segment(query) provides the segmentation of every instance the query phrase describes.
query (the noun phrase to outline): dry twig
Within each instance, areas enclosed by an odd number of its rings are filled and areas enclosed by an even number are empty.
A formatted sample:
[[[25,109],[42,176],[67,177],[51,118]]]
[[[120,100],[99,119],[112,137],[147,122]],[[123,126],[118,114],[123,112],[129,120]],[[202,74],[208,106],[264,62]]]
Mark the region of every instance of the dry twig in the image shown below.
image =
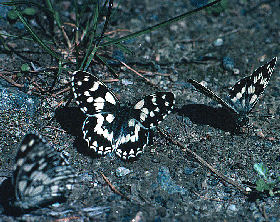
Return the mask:
[[[188,153],[192,155],[199,163],[205,167],[206,167],[212,171],[213,173],[224,181],[232,185],[238,189],[245,194],[248,195],[249,193],[246,189],[238,184],[238,183],[227,177],[226,177],[213,167],[213,166],[206,162],[206,161],[193,151],[188,148],[187,146],[180,142],[174,139],[174,137],[170,136],[165,130],[158,127],[157,128],[162,135],[169,140],[174,144],[180,147],[183,151]]]

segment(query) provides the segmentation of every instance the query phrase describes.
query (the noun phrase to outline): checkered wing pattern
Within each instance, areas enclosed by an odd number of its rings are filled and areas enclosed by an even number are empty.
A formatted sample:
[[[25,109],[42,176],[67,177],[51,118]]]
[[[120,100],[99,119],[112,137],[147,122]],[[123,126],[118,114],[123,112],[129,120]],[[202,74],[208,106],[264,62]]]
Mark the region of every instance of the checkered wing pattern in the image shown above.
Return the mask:
[[[132,106],[121,106],[113,93],[99,80],[86,72],[79,71],[74,73],[73,82],[73,91],[78,105],[87,116],[82,129],[85,141],[87,142],[89,148],[99,155],[105,155],[111,152],[115,152],[117,156],[125,160],[136,158],[142,152],[149,141],[149,130],[157,125],[170,113],[174,106],[175,101],[174,94],[170,92],[159,92],[145,97]],[[98,97],[98,101],[102,101],[102,105],[96,103]],[[96,90],[88,90],[93,88]],[[86,90],[87,94],[82,90]],[[83,85],[87,87],[80,87]],[[86,81],[85,85],[83,81]]]
[[[199,91],[205,95],[213,99],[219,103],[224,107],[234,114],[236,118],[236,122],[237,126],[242,126],[248,123],[248,115],[252,110],[263,93],[269,81],[276,64],[277,58],[275,57],[269,62],[255,70],[251,75],[241,79],[230,89],[229,94],[225,100],[224,100],[218,96],[212,91],[194,80],[190,79],[187,81],[190,83]]]
[[[74,71],[72,78],[72,88],[74,96],[78,105],[83,112],[87,115],[94,115],[99,112],[106,113],[110,113],[115,110],[117,110],[120,104],[114,93],[111,92],[104,83],[95,76],[87,72],[81,71]]]
[[[16,156],[16,161],[12,181],[15,191],[15,200],[13,204],[14,206],[24,210],[42,207],[52,203],[64,201],[72,189],[76,179],[76,175],[72,167],[68,163],[66,159],[55,151],[53,147],[48,146],[39,136],[32,134],[28,134],[24,138]]]
[[[269,62],[255,70],[252,75],[245,77],[240,80],[230,89],[229,96],[229,100],[228,100],[232,105],[238,112],[249,113],[250,113],[258,101],[260,97],[263,93],[265,89],[268,84],[275,66],[276,64],[277,58],[275,57]]]

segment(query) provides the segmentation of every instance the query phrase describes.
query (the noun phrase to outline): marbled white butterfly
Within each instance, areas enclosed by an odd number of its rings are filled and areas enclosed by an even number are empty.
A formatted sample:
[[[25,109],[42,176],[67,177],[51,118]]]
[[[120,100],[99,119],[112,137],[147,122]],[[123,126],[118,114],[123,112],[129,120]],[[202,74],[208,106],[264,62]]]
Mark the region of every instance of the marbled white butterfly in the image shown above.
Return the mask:
[[[205,95],[216,101],[232,113],[235,119],[235,123],[237,127],[241,127],[248,124],[249,120],[248,115],[252,110],[258,101],[259,98],[263,93],[269,81],[275,66],[277,59],[276,57],[269,62],[255,70],[251,75],[241,79],[229,90],[229,94],[225,100],[222,99],[209,89],[205,87],[196,81],[191,79],[187,81],[192,84],[195,88]]]
[[[76,175],[72,167],[71,167],[66,159],[51,147],[46,144],[40,137],[34,134],[27,134],[24,138],[18,150],[11,183],[12,188],[11,193],[9,193],[9,201],[7,205],[9,209],[5,211],[12,211],[12,214],[18,214],[49,205],[56,202],[61,202],[65,201],[71,190],[76,180]]]
[[[79,107],[87,116],[83,124],[83,137],[87,143],[89,148],[99,155],[104,155],[111,152],[115,152],[119,157],[125,160],[136,158],[142,152],[149,141],[149,129],[156,127],[172,110],[175,102],[174,94],[170,92],[159,92],[145,97],[133,105],[121,105],[119,101],[112,91],[100,80],[95,76],[83,71],[77,71],[73,73],[72,85],[74,96]]]

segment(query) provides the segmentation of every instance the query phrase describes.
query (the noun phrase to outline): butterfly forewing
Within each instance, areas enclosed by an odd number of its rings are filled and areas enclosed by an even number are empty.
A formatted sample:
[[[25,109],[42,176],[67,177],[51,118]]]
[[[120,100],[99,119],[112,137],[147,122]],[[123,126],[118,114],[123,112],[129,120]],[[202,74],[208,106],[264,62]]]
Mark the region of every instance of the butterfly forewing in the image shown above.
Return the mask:
[[[277,58],[275,57],[269,62],[255,70],[252,75],[245,77],[240,80],[230,89],[229,94],[229,101],[239,112],[248,113],[253,109],[257,102],[259,98],[263,93],[265,89],[268,84],[275,66],[276,64]]]
[[[242,126],[247,123],[248,118],[247,116],[255,106],[259,98],[262,94],[267,86],[275,66],[277,59],[275,56],[271,61],[260,67],[256,70],[251,75],[241,79],[230,89],[229,94],[225,100],[222,99],[209,89],[203,86],[195,80],[191,79],[187,81],[192,84],[195,88],[205,95],[215,100],[235,115],[236,119],[236,126]]]
[[[136,114],[134,118],[138,121],[146,128],[152,128],[158,125],[171,111],[174,107],[175,101],[175,97],[173,93],[169,92],[157,92],[157,93],[147,96],[142,99],[134,105],[134,109],[139,111],[140,112],[136,112]]]
[[[74,71],[72,79],[72,88],[76,102],[82,111],[87,115],[93,115],[100,112],[108,113],[112,112],[118,108],[119,102],[115,95],[109,90],[108,90],[107,86],[96,77],[87,72],[81,71]]]
[[[59,201],[64,201],[71,190],[76,179],[76,175],[73,169],[64,158],[57,153],[53,148],[49,146],[36,135],[32,134],[27,134],[23,140],[16,157],[16,163],[13,175],[13,183],[15,191],[15,198],[14,206],[24,209],[30,209],[35,208]]]

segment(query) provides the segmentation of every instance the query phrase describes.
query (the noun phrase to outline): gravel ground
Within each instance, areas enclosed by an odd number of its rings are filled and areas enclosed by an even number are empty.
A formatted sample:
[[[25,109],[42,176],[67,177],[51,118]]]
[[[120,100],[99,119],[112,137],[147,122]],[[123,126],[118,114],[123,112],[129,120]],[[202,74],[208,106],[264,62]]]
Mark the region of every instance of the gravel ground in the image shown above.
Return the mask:
[[[38,210],[17,218],[0,214],[0,221],[56,221],[60,218],[67,218],[71,221],[133,221],[194,221],[280,221],[279,196],[266,196],[256,200],[245,195],[235,187],[223,181],[201,165],[184,150],[170,142],[157,131],[153,131],[153,142],[146,148],[144,153],[134,162],[125,162],[112,155],[101,157],[93,157],[91,153],[86,152],[84,141],[80,139],[82,122],[85,118],[73,100],[68,108],[60,105],[63,98],[65,102],[69,92],[55,96],[30,95],[30,88],[26,87],[21,91],[16,87],[11,87],[1,78],[1,102],[6,101],[6,110],[0,106],[0,183],[12,174],[13,162],[21,138],[28,132],[38,132],[57,150],[63,150],[69,154],[71,163],[79,176],[79,180],[67,202]],[[217,104],[197,91],[186,81],[190,78],[202,82],[219,95],[225,96],[228,88],[241,78],[251,73],[257,68],[280,54],[280,6],[279,1],[229,1],[224,11],[215,15],[211,12],[199,13],[171,25],[125,43],[135,54],[131,56],[125,56],[126,62],[136,70],[145,70],[149,79],[163,90],[175,92],[176,96],[176,109],[160,124],[171,136],[199,155],[223,174],[241,185],[244,181],[255,183],[259,178],[252,165],[263,162],[274,176],[279,176],[279,156],[280,141],[279,122],[280,116],[280,81],[279,68],[277,64],[268,87],[254,110],[250,119],[250,127],[237,134],[230,132],[230,119],[226,116],[220,116]],[[192,9],[191,1],[142,1],[122,1],[116,15],[111,23],[110,30],[125,29],[134,32]],[[108,84],[118,97],[122,103],[135,102],[145,95],[152,93],[156,90],[129,69],[115,65],[120,72],[120,81]],[[19,70],[22,64],[29,60],[36,61],[36,65],[41,67],[53,65],[50,57],[43,54],[23,54],[36,49],[36,45],[16,40],[12,46],[18,51],[22,51],[23,57],[16,53],[10,55],[0,54],[1,70],[10,72]],[[129,200],[113,192],[100,173],[101,171],[115,187],[126,196]],[[102,79],[114,78],[105,68],[95,70]],[[57,88],[70,81],[71,75],[66,73],[58,82]],[[124,56],[120,51],[114,50],[113,56]],[[7,32],[9,26],[3,25]],[[20,97],[20,102],[13,100]],[[271,118],[263,117],[271,114]]]

